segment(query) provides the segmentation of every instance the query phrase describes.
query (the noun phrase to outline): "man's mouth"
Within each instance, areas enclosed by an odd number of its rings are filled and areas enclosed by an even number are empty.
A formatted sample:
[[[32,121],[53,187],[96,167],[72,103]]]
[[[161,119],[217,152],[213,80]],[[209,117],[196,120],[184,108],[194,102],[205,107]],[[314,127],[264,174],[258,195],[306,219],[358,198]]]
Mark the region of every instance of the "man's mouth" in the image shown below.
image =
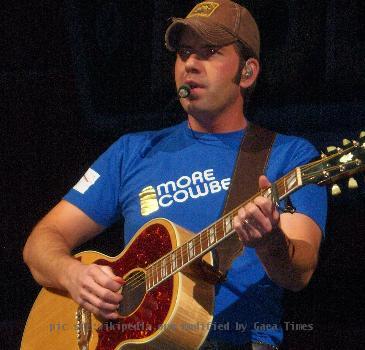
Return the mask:
[[[200,88],[202,88],[204,87],[200,84],[196,82],[192,81],[186,81],[185,84],[189,85],[191,89],[192,90]]]

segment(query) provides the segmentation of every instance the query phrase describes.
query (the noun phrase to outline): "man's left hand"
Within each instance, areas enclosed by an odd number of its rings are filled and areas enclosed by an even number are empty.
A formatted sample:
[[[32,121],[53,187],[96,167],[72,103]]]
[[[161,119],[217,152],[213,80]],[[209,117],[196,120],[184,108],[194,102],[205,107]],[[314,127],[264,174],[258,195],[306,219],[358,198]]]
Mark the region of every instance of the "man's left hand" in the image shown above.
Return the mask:
[[[238,215],[234,217],[233,223],[234,229],[245,246],[256,248],[263,245],[270,240],[270,235],[278,228],[280,217],[280,215],[275,205],[271,199],[259,196],[238,210]],[[260,176],[259,181],[259,185],[260,189],[265,189],[270,186],[270,183],[266,176]]]

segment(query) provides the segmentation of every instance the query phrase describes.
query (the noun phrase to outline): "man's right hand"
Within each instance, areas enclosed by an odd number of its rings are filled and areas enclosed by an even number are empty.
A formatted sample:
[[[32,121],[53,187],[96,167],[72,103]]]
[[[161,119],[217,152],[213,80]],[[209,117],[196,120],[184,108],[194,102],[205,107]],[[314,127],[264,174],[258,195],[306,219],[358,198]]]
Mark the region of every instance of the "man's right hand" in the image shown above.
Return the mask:
[[[93,264],[87,266],[71,256],[72,250],[76,247],[99,234],[105,228],[88,217],[83,211],[63,199],[35,226],[25,245],[23,256],[36,281],[43,286],[68,291],[74,301],[101,319],[116,319],[120,317],[116,311],[122,299],[120,288],[124,282],[122,278],[115,275],[110,267]]]
[[[68,276],[65,280],[65,286],[68,291],[75,302],[94,314],[97,318],[101,318],[103,320],[114,320],[120,318],[120,316],[117,310],[122,299],[120,291],[124,281],[121,277],[115,275],[109,266],[102,266],[94,264],[86,265],[78,262],[71,265],[68,270]]]

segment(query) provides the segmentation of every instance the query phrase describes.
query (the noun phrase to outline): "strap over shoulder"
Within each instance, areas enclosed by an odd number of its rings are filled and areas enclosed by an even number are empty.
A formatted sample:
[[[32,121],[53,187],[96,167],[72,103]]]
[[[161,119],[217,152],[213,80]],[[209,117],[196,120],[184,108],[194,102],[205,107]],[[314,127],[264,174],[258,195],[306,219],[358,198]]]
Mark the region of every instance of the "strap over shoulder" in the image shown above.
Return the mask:
[[[259,176],[264,174],[266,168],[273,143],[275,139],[276,133],[267,129],[261,127],[255,124],[250,123],[242,140],[236,161],[234,172],[231,180],[231,184],[227,196],[224,209],[222,214],[224,215],[251,197],[259,191],[258,180]],[[214,253],[215,259],[215,269],[218,280],[224,280],[228,270],[231,266],[234,259],[243,252],[243,245],[235,233],[217,246]]]

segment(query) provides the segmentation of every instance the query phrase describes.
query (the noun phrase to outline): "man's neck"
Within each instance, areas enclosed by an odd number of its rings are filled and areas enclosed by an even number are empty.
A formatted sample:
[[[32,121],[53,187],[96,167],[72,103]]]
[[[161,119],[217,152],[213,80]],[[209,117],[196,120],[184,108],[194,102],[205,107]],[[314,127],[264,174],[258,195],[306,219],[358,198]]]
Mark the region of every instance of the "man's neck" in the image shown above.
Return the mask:
[[[235,115],[225,116],[208,117],[188,115],[188,119],[189,127],[193,130],[198,132],[213,133],[223,133],[232,132],[244,129],[248,126],[248,122],[243,113],[240,113]]]

